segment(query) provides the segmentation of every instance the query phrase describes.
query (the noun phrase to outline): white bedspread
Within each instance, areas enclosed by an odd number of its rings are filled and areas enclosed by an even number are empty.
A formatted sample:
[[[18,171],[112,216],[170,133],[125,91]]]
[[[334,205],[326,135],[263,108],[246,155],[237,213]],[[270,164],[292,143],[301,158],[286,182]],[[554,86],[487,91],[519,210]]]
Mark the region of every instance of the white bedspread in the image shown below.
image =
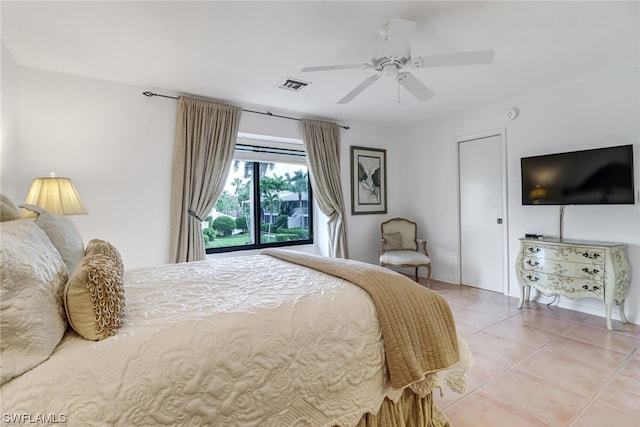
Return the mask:
[[[387,383],[381,335],[373,303],[365,291],[340,279],[263,255],[171,265],[125,272],[125,287],[128,313],[125,325],[116,336],[99,342],[85,341],[70,329],[48,361],[3,385],[1,390],[3,423],[8,423],[11,417],[23,416],[30,420],[52,415],[62,417],[72,426],[114,425],[301,426],[353,425],[367,412],[375,412],[385,396],[399,397],[400,390],[393,390]]]

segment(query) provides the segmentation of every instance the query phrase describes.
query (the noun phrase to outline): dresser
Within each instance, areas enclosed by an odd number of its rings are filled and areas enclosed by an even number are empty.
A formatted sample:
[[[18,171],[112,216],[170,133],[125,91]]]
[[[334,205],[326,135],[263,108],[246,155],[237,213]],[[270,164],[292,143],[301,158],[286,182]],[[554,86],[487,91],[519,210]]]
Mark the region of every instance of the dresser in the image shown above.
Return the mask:
[[[516,268],[521,295],[518,307],[522,308],[523,304],[529,301],[531,287],[547,295],[564,295],[570,298],[596,298],[604,302],[606,309],[606,324],[608,329],[612,329],[611,322],[611,311],[614,300],[619,306],[622,323],[628,323],[624,311],[624,304],[629,285],[630,268],[624,244],[616,243],[547,238],[520,238],[521,243],[516,263]]]

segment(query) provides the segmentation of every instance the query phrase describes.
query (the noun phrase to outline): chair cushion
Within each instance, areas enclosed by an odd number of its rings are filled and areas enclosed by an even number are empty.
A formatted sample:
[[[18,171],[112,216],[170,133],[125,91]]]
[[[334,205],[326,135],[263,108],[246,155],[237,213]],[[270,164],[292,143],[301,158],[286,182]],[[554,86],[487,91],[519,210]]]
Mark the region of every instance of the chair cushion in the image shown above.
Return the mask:
[[[402,246],[401,234],[399,232],[395,233],[383,233],[383,239],[385,240],[384,249],[386,251],[395,251],[403,249]]]
[[[406,266],[427,265],[431,263],[430,258],[421,252],[406,250],[400,250],[396,251],[386,252],[380,256],[380,265],[401,266]]]

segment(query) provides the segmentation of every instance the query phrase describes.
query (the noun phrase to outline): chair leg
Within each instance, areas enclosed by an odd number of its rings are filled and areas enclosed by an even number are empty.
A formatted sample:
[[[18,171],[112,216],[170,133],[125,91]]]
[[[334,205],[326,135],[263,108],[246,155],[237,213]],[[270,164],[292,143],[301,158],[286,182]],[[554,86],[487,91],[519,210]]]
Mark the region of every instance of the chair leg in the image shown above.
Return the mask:
[[[426,266],[427,270],[427,276],[428,288],[431,289],[431,264],[430,264]]]
[[[415,270],[415,281],[418,282],[419,282],[419,280],[418,271],[419,267],[416,267]]]

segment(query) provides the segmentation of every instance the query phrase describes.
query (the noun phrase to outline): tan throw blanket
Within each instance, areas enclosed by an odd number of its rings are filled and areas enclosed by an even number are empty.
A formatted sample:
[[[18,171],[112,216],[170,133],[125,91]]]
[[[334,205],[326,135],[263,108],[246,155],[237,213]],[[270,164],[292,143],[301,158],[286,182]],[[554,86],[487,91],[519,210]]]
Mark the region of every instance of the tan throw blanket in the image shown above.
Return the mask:
[[[312,268],[349,281],[367,291],[373,300],[376,308],[381,328],[390,380],[393,387],[401,388],[423,379],[426,374],[450,367],[460,360],[458,342],[452,314],[448,305],[444,298],[400,274],[374,265],[352,260],[322,257],[299,252],[277,249],[266,249],[262,253],[290,262]]]

